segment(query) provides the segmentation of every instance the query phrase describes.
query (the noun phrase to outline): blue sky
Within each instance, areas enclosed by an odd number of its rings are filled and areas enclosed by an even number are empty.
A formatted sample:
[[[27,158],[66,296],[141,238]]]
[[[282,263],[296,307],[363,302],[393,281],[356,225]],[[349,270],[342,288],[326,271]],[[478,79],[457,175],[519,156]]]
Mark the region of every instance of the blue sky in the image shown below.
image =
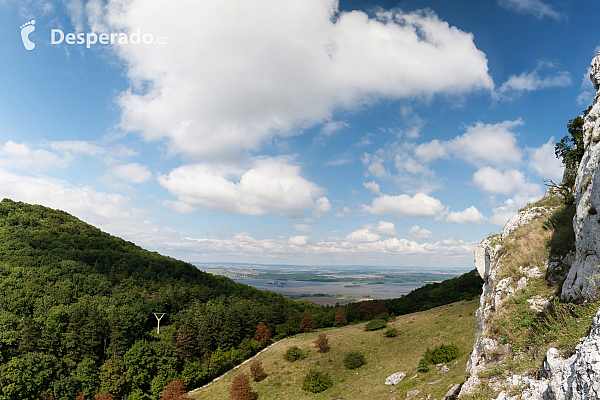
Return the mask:
[[[364,265],[472,268],[473,251],[480,239],[498,230],[521,207],[545,193],[544,179],[561,180],[562,168],[553,155],[554,143],[566,134],[566,123],[590,105],[595,92],[588,78],[589,63],[598,50],[597,1],[566,2],[545,0],[431,1],[378,2],[315,0],[242,1],[92,0],[4,0],[0,2],[0,106],[0,197],[64,209],[85,221],[149,249],[192,262],[234,262],[319,265]],[[90,45],[59,43],[59,31],[87,39]],[[103,33],[115,43],[91,43]],[[26,50],[28,40],[36,47]]]

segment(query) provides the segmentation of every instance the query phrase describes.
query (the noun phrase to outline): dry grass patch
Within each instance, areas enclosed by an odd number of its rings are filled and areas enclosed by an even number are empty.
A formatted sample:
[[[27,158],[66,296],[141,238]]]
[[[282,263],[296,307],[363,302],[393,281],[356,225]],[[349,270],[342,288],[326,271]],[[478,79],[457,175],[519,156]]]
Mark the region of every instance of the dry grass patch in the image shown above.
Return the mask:
[[[331,328],[284,339],[260,355],[267,378],[252,385],[260,400],[347,399],[389,400],[390,397],[405,398],[408,391],[420,390],[419,397],[441,398],[447,391],[449,385],[464,382],[465,368],[474,341],[475,313],[479,301],[455,303],[418,313],[401,316],[389,322],[388,326],[396,329],[399,334],[396,338],[385,337],[382,331],[365,332],[365,323],[338,328]],[[457,361],[448,364],[450,371],[445,374],[439,374],[434,366],[429,373],[417,373],[417,365],[427,348],[433,348],[444,343],[456,343],[461,353]],[[249,366],[244,366],[239,369],[229,373],[222,379],[196,393],[192,398],[210,400],[227,398],[233,376],[242,373],[249,373]],[[311,370],[328,373],[334,385],[320,394],[307,393],[301,389],[303,379]],[[343,365],[343,358],[351,351],[358,351],[365,355],[366,364],[354,370],[347,370]],[[284,354],[290,346],[297,346],[307,354],[307,358],[290,363],[283,359]],[[327,333],[331,349],[326,353],[316,352],[314,343],[319,333]],[[396,386],[384,386],[385,378],[396,372],[405,372],[408,376]]]

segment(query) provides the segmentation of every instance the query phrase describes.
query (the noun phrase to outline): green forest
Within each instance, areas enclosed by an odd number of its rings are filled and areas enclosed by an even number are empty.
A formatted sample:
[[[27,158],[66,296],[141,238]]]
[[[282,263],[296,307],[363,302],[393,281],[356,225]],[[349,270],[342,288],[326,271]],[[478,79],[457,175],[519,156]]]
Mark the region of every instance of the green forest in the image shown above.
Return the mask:
[[[398,315],[477,296],[481,293],[481,281],[474,272],[437,284],[427,285],[400,299],[354,303],[341,307],[324,307],[235,283],[228,278],[206,274],[190,264],[144,250],[134,244],[110,235],[64,212],[4,199],[0,204],[0,400],[73,400],[98,399],[150,400],[167,399],[167,385],[179,380],[188,391],[204,384],[251,356],[274,340],[310,329],[346,324],[374,318],[378,315]],[[160,335],[156,332],[157,322],[153,312],[166,313],[161,321]],[[309,317],[315,322],[305,323]]]

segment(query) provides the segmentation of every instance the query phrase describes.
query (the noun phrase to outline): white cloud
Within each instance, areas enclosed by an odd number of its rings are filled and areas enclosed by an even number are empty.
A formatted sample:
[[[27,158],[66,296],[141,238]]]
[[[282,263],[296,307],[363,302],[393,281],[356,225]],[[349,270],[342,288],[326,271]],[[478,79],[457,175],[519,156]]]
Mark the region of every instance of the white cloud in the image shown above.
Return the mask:
[[[203,207],[213,210],[231,212],[250,215],[264,215],[271,212],[281,216],[285,215],[300,218],[305,210],[313,210],[317,217],[331,209],[329,201],[324,197],[316,198],[323,193],[323,189],[300,176],[300,167],[291,163],[289,159],[281,157],[278,158],[260,159],[255,161],[253,168],[246,171],[237,171],[208,164],[196,164],[183,166],[175,169],[167,175],[158,176],[158,182],[172,194],[178,197],[178,201],[192,208]]]
[[[495,194],[511,195],[517,193],[529,196],[541,196],[543,192],[540,185],[527,182],[522,171],[512,169],[504,172],[498,170],[490,167],[484,167],[475,172],[473,180],[476,186],[487,192]]]
[[[506,121],[495,124],[486,124],[479,122],[472,126],[468,126],[465,134],[457,137],[448,143],[448,147],[450,148],[454,155],[476,166],[487,165],[491,164],[496,166],[513,165],[521,161],[522,152],[517,145],[515,135],[511,130],[515,127],[523,124],[522,119],[513,121]]]
[[[312,226],[307,224],[297,224],[293,226],[295,229],[301,232],[305,232],[306,233],[311,231],[312,230]]]
[[[321,133],[327,136],[329,136],[336,132],[348,127],[350,126],[346,122],[340,121],[331,121],[326,123],[325,123],[321,129]]]
[[[41,171],[58,167],[64,167],[67,165],[64,159],[61,159],[57,154],[41,149],[32,149],[28,144],[22,143],[16,143],[10,140],[0,147],[0,167],[12,170],[31,170]]]
[[[529,155],[529,168],[537,172],[538,176],[544,179],[550,179],[556,183],[560,183],[562,179],[564,168],[560,160],[556,157],[555,152],[554,137],[551,137],[545,144],[538,148],[534,148],[528,149]]]
[[[509,166],[521,163],[522,151],[518,146],[513,128],[524,124],[520,118],[514,121],[505,121],[494,124],[486,124],[478,121],[475,125],[467,126],[465,133],[448,141],[439,141],[435,139],[430,142],[424,143],[416,147],[414,152],[417,157],[425,162],[429,162],[437,158],[444,158],[451,155],[479,167],[486,165]]]
[[[294,236],[289,238],[289,242],[291,245],[298,246],[306,246],[311,238],[310,236]]]
[[[379,149],[373,154],[364,153],[361,160],[367,168],[368,173],[378,178],[384,177],[389,175],[384,166],[385,158],[385,153],[383,149]]]
[[[123,183],[130,184],[140,184],[149,181],[153,177],[152,173],[148,169],[148,167],[137,163],[129,163],[131,164],[126,164],[114,166],[108,169],[101,178],[104,181],[110,184],[118,184]]]
[[[576,98],[576,103],[580,106],[589,106],[592,102],[596,91],[590,78],[591,65],[583,75],[581,86],[583,90]],[[597,53],[598,49],[594,52]]]
[[[368,228],[359,229],[354,231],[347,235],[346,239],[352,242],[356,242],[367,243],[376,242],[380,240],[381,236],[373,232]]]
[[[433,233],[429,230],[424,228],[420,228],[419,225],[412,226],[409,232],[412,237],[419,239],[428,239],[432,237]]]
[[[98,7],[89,7],[88,19],[96,30],[152,32],[155,36],[168,36],[170,44],[161,46],[111,46],[127,68],[126,74],[133,86],[117,99],[122,111],[121,127],[126,131],[139,132],[147,140],[167,140],[171,152],[213,158],[256,150],[277,136],[297,134],[307,127],[329,120],[336,109],[353,109],[378,99],[428,97],[438,94],[457,95],[479,90],[493,90],[493,80],[489,77],[486,55],[475,47],[472,34],[464,32],[439,19],[433,12],[380,12],[373,18],[360,11],[337,13],[337,0],[282,0],[276,3],[235,0],[212,2],[180,2],[177,7],[165,7],[163,3],[144,0],[131,0],[126,7],[120,2],[109,2],[98,16]]]
[[[325,214],[332,210],[332,207],[329,201],[326,197],[321,197],[316,200],[314,209],[312,212],[312,217],[316,219],[320,218]]]
[[[430,142],[420,144],[414,149],[414,153],[417,158],[425,162],[429,162],[435,159],[440,158],[444,158],[448,156],[445,144],[441,143],[438,139],[435,139]]]
[[[369,182],[363,182],[364,187],[376,194],[379,194],[380,192],[380,185],[373,181]]]
[[[547,4],[540,0],[498,0],[499,5],[504,8],[522,13],[528,13],[534,15],[536,18],[541,19],[548,17],[559,20],[565,16],[554,9],[551,5]]]
[[[519,75],[511,75],[506,82],[503,83],[494,95],[497,99],[506,100],[510,100],[520,95],[524,92],[532,91],[555,87],[564,87],[572,85],[571,74],[567,71],[559,71],[551,76],[541,77],[539,72],[546,68],[554,68],[554,64],[546,60],[538,60],[538,65],[531,73],[524,72]]]
[[[450,212],[444,221],[449,222],[456,223],[461,225],[474,224],[478,225],[484,222],[485,218],[481,212],[480,212],[476,207],[472,206],[460,212]]]
[[[437,257],[459,257],[470,258],[478,242],[466,242],[449,238],[433,243],[420,243],[405,239],[391,238],[383,240],[375,240],[376,236],[369,232],[361,233],[357,230],[353,232],[343,239],[334,237],[319,240],[306,236],[296,236],[288,238],[274,239],[255,239],[246,233],[239,233],[228,239],[204,239],[187,237],[181,246],[193,248],[197,254],[206,254],[210,252],[215,252],[227,254],[250,254],[254,256],[262,255],[271,259],[289,259],[289,257],[310,256],[320,256],[355,263],[362,254],[370,260],[377,259],[393,260],[399,255],[423,255],[430,259]]]
[[[380,235],[389,236],[396,236],[397,234],[397,230],[395,229],[395,225],[391,222],[383,221],[379,221],[377,225],[371,228],[373,232],[374,232]]]
[[[372,205],[362,205],[362,210],[368,213],[377,215],[388,214],[394,215],[400,217],[406,216],[417,217],[427,217],[436,216],[444,212],[444,207],[440,201],[423,193],[418,193],[413,196],[403,194],[396,196],[391,196],[384,194],[373,200]]]

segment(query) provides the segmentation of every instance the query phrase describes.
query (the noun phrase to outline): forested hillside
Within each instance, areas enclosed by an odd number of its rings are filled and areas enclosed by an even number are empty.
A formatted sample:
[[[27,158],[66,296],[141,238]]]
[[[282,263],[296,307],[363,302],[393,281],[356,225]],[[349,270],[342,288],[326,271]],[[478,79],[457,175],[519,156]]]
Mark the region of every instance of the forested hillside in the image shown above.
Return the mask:
[[[318,315],[319,307],[310,303],[298,303],[278,294],[235,283],[227,278],[209,275],[189,264],[146,251],[131,243],[105,233],[64,212],[4,199],[0,204],[0,399],[89,399],[100,393],[110,393],[117,399],[159,399],[168,382],[180,379],[188,389],[204,383],[248,357],[264,346],[264,342],[253,340],[258,323],[262,321],[273,335],[277,332],[292,333],[300,329],[289,320],[300,320],[300,314],[308,308]],[[152,312],[168,313],[162,318],[160,335],[156,334],[156,319]]]
[[[64,212],[4,199],[0,204],[0,400],[41,399],[45,400],[164,399],[163,392],[170,382],[179,381],[189,390],[204,384],[254,354],[269,343],[269,337],[275,339],[318,328],[338,326],[393,314],[404,314],[476,296],[481,292],[481,281],[474,272],[437,284],[427,285],[400,299],[355,303],[339,307],[323,307],[307,302],[296,302],[279,294],[235,283],[230,279],[205,273],[190,264],[144,250],[134,244],[112,236]],[[160,335],[156,331],[157,321],[153,312],[166,313],[161,322]]]

